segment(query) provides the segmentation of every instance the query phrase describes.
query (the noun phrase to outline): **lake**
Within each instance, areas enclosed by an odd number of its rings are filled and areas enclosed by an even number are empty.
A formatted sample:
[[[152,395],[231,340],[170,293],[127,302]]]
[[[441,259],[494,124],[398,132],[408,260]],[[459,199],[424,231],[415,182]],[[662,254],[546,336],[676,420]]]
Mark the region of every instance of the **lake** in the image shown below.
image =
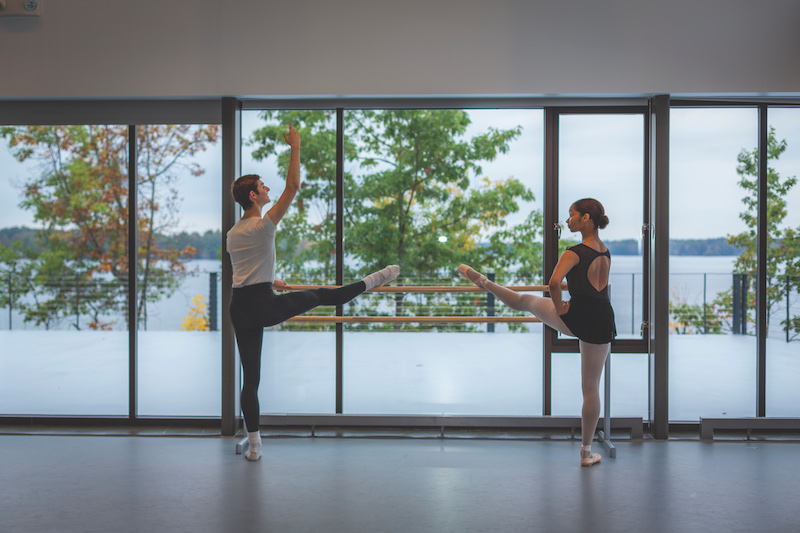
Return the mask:
[[[718,293],[730,289],[732,285],[732,269],[736,256],[670,256],[670,281],[671,299],[693,304],[702,304],[705,292],[706,302],[710,303]],[[157,303],[148,305],[147,331],[172,331],[180,329],[181,322],[193,306],[192,299],[201,294],[208,304],[210,293],[209,272],[220,272],[220,260],[194,260],[187,262],[187,270],[192,273],[187,276],[177,291],[169,297]],[[614,255],[610,278],[612,301],[617,319],[618,332],[621,338],[638,336],[642,319],[642,260],[640,256],[630,256]],[[23,322],[22,317],[16,312],[12,312],[11,321],[13,330],[44,329]],[[5,308],[0,311],[0,330],[9,329],[9,310]],[[63,330],[73,329],[74,319],[64,321],[52,329]],[[791,307],[794,314],[800,313],[800,298],[794,298]],[[222,318],[223,304],[218,297],[217,308],[218,321]],[[218,275],[217,294],[221,299],[221,283]],[[780,334],[779,328],[773,328],[774,335]],[[785,314],[785,306],[778,309],[778,316],[782,308]]]

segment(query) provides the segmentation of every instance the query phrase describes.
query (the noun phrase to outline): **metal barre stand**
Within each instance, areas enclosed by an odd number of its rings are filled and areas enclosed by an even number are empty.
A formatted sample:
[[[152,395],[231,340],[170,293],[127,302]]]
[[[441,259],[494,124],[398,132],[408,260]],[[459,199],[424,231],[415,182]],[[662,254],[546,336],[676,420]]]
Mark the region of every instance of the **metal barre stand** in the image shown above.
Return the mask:
[[[616,449],[611,440],[611,427],[610,404],[610,397],[611,381],[610,377],[611,363],[610,347],[604,367],[605,372],[604,383],[604,406],[603,429],[598,431],[597,435],[600,442],[607,450],[610,458],[616,458]]]

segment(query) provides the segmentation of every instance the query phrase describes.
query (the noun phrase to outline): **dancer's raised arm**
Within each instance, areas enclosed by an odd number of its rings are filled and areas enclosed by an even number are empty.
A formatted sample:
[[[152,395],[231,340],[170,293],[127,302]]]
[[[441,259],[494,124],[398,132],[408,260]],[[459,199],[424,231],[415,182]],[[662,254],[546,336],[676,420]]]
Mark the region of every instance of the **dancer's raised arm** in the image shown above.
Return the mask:
[[[280,197],[267,214],[273,224],[277,226],[288,210],[300,187],[300,138],[299,134],[290,123],[288,136],[285,132],[284,137],[287,143],[291,148],[290,162],[286,182],[286,186]]]

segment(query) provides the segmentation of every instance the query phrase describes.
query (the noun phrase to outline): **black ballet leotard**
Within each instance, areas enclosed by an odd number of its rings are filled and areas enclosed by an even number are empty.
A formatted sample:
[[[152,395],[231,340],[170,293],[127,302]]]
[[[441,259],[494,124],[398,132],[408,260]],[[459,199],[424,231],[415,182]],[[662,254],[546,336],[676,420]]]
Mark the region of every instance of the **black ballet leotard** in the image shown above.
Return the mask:
[[[592,262],[599,256],[605,256],[611,259],[608,251],[601,253],[582,243],[567,249],[577,254],[580,262],[568,272],[566,276],[570,295],[570,304],[569,311],[561,317],[563,321],[572,332],[582,341],[594,344],[603,344],[611,342],[616,335],[614,312],[610,302],[608,285],[600,291],[596,290],[588,280],[588,270]]]

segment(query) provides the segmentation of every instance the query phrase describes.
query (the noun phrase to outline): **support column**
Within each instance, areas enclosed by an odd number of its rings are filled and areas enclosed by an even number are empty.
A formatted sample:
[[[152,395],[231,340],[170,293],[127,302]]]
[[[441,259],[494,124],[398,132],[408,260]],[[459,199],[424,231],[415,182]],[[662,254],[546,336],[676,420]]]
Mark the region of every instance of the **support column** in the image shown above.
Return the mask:
[[[757,362],[757,378],[756,417],[766,417],[766,344],[768,320],[767,279],[766,269],[768,258],[768,164],[768,106],[762,103],[759,107],[758,184],[757,261],[758,269],[756,273],[756,310]],[[747,313],[745,309],[742,319],[746,328]]]
[[[239,392],[240,394],[239,363],[235,348],[235,337],[230,317],[226,310],[232,294],[232,265],[224,241],[226,234],[236,222],[236,206],[230,192],[233,183],[241,172],[241,105],[237,98],[222,98],[222,211],[221,230],[223,242],[221,242],[222,256],[222,276],[221,280],[222,304],[221,330],[222,348],[222,369],[221,432],[223,436],[234,436],[238,430],[240,415]]]
[[[653,435],[656,439],[667,439],[669,435],[668,388],[669,332],[669,134],[670,100],[669,95],[660,95],[651,99],[649,116],[651,132],[650,141],[650,175],[651,191],[650,204],[652,223],[650,234],[651,244],[651,323],[649,329],[650,348],[651,416]]]
[[[129,419],[137,419],[138,397],[138,323],[137,300],[138,287],[137,272],[138,240],[137,230],[138,226],[137,213],[138,198],[137,177],[137,125],[129,125],[128,138],[129,159],[128,164],[128,258],[128,311],[129,349]]]

